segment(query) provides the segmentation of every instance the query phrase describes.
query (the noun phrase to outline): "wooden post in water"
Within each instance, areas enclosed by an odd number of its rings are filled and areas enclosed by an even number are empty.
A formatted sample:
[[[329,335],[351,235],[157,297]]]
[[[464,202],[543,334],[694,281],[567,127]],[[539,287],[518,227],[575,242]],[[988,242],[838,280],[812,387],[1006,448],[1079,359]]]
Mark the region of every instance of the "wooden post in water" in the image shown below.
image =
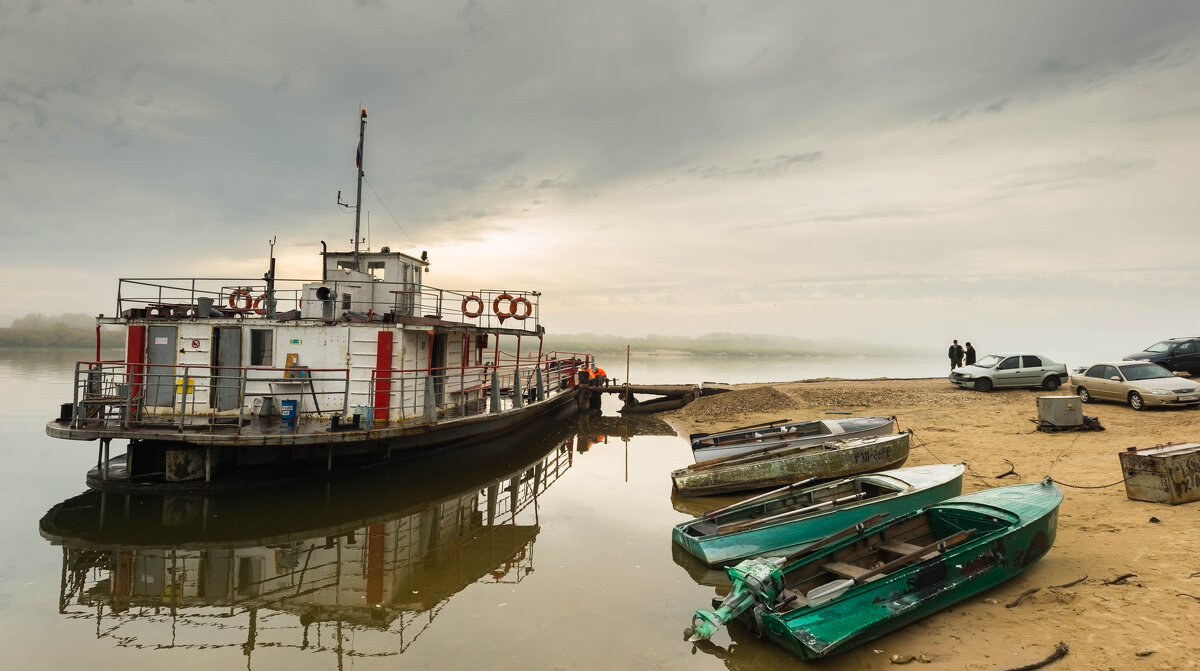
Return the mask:
[[[627,348],[625,386],[623,398],[624,404],[624,408],[628,408],[632,406],[629,394],[629,390],[630,382],[629,378],[630,374],[630,356],[631,346],[627,344]]]

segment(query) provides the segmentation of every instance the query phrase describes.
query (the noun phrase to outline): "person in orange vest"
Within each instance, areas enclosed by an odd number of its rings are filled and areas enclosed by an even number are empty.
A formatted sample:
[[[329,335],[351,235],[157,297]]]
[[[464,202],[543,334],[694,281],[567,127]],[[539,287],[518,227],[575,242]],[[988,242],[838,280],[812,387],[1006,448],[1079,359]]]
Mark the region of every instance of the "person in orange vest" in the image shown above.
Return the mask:
[[[593,365],[591,372],[591,384],[601,386],[607,385],[607,378],[605,370],[597,366]]]

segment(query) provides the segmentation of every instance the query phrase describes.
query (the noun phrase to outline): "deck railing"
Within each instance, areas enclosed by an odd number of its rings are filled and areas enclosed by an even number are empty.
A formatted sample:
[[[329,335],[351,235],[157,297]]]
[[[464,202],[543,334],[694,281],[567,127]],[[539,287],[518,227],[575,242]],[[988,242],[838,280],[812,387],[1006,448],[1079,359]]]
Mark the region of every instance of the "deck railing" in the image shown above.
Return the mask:
[[[207,318],[216,310],[221,316],[248,319],[298,319],[305,301],[304,286],[317,283],[329,288],[329,308],[317,319],[354,321],[397,322],[410,318],[428,318],[489,328],[500,328],[538,333],[540,321],[540,293],[532,290],[493,289],[451,290],[410,283],[369,282],[370,292],[363,292],[364,281],[335,280],[276,279],[270,292],[261,278],[121,278],[117,295],[117,316],[152,319]],[[346,295],[354,296],[347,305]]]
[[[284,410],[294,410],[296,422],[311,417],[360,415],[360,428],[390,424],[431,424],[458,418],[507,412],[552,398],[574,387],[580,370],[592,363],[591,354],[552,352],[539,358],[515,359],[500,352],[500,362],[466,366],[372,371],[368,390],[352,382],[349,368],[226,367],[199,365],[130,363],[122,361],[79,361],[75,368],[73,401],[67,419],[73,428],[129,429],[154,427],[186,431],[242,431],[254,416],[287,418]],[[370,404],[351,405],[350,397],[361,397],[365,391]]]
[[[251,413],[278,415],[284,400],[296,400],[297,419],[306,414],[346,413],[350,391],[349,368],[309,368],[229,367],[194,365],[166,365],[112,361],[79,361],[75,367],[73,401],[69,418],[73,428],[94,427],[129,429],[133,425],[172,425],[180,430],[231,426],[242,429]],[[300,398],[313,400],[310,405]],[[264,413],[264,404],[271,404]]]
[[[431,368],[379,370],[372,372],[369,397],[375,405],[358,410],[377,424],[392,421],[404,423],[435,423],[441,420],[500,413],[550,399],[574,387],[580,370],[593,362],[590,354],[554,351],[539,358],[516,359],[501,352],[499,362]]]

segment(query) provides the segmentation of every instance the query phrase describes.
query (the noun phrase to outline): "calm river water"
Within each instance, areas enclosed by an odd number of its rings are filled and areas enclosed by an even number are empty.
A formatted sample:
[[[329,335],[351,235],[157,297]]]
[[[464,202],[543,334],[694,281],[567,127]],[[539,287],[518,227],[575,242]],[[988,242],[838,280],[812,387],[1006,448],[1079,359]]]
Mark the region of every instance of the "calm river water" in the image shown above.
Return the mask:
[[[174,669],[578,669],[768,669],[803,663],[735,626],[703,649],[684,642],[682,632],[695,609],[709,606],[718,576],[673,556],[670,527],[690,517],[673,505],[668,472],[692,462],[688,445],[661,422],[628,422],[607,407],[602,418],[590,417],[555,427],[503,459],[473,453],[320,486],[209,499],[85,494],[84,475],[96,460],[95,444],[51,440],[43,426],[69,398],[73,362],[88,352],[0,349],[0,454],[7,477],[0,498],[0,642],[9,655],[5,668]],[[805,359],[635,356],[629,378],[641,383],[780,381],[812,377],[914,377],[942,375],[940,360]],[[821,665],[826,670],[888,668],[886,638]],[[612,377],[625,378],[623,360],[600,359]]]

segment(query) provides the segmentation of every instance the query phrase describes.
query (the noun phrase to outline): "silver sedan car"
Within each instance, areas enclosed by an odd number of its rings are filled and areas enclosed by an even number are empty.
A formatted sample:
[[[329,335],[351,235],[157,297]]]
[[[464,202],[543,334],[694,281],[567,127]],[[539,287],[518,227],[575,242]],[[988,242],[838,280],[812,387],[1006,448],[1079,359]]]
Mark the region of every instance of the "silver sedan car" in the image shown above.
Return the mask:
[[[1149,406],[1200,406],[1200,383],[1178,376],[1157,364],[1141,361],[1117,361],[1109,363],[1098,363],[1076,372],[1070,378],[1070,388],[1086,403],[1095,400],[1109,400],[1126,403],[1136,410],[1142,410]]]
[[[1053,391],[1068,380],[1066,366],[1043,356],[1025,352],[1003,352],[982,357],[974,364],[956,368],[951,372],[950,381],[957,386],[984,392],[1001,387],[1033,387]]]

